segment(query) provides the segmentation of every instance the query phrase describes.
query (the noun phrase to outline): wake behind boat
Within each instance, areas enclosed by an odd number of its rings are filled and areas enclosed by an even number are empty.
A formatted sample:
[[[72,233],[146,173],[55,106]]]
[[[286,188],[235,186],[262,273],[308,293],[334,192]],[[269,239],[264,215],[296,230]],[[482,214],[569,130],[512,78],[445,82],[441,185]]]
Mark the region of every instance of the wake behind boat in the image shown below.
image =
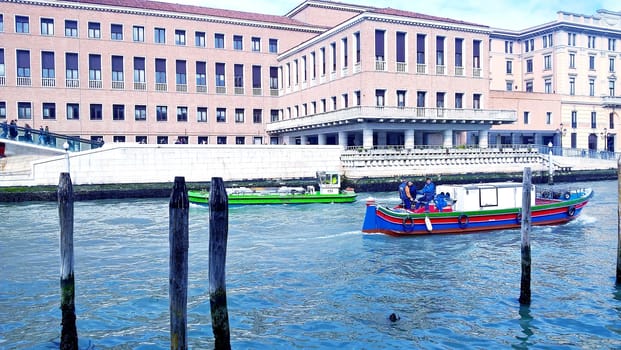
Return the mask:
[[[229,205],[275,204],[299,204],[322,203],[350,203],[356,200],[357,195],[352,189],[340,190],[341,185],[340,176],[337,172],[322,171],[317,173],[317,184],[320,191],[316,191],[315,187],[310,185],[305,188],[301,187],[289,187],[285,186],[277,187],[242,187],[226,188]],[[192,203],[208,205],[209,201],[209,191],[194,191],[190,190],[188,193],[189,201]]]
[[[522,183],[489,183],[485,184],[457,185],[437,185],[437,195],[427,211],[423,208],[408,211],[400,206],[394,207],[380,205],[372,198],[368,198],[362,231],[366,233],[382,233],[394,235],[453,234],[517,228],[521,227]],[[579,216],[593,194],[590,188],[566,190],[556,189],[545,189],[538,192],[533,184],[531,195],[531,222],[533,226],[563,224],[575,219]]]

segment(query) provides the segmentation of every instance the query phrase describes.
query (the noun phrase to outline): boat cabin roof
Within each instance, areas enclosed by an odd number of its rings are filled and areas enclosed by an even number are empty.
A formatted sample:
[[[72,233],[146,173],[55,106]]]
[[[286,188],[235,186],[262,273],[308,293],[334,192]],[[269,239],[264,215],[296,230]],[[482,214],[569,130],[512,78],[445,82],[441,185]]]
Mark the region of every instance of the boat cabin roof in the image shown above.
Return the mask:
[[[521,208],[522,202],[523,185],[521,183],[507,182],[499,182],[495,183],[485,183],[458,185],[439,185],[436,189],[436,194],[444,193],[448,194],[453,205],[453,211],[467,211],[488,210],[514,208]],[[531,186],[531,205],[535,205],[535,185]]]

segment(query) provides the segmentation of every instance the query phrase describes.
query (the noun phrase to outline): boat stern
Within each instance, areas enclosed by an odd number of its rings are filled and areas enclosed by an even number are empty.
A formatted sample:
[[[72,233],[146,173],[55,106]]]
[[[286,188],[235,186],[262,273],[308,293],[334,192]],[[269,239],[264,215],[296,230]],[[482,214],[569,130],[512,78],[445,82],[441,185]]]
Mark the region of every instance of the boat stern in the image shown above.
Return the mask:
[[[366,199],[366,210],[362,228],[362,232],[377,232],[378,227],[377,224],[377,205],[375,200],[372,196]]]

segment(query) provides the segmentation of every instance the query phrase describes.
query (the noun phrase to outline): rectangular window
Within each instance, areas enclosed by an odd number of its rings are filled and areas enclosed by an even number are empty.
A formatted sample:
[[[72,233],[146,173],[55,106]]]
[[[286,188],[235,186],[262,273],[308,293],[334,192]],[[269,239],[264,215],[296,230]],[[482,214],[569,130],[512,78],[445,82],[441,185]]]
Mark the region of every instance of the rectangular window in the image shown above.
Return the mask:
[[[6,114],[6,102],[2,101],[0,101],[0,119],[2,119],[6,120],[7,115]]]
[[[101,56],[97,54],[89,54],[89,81],[96,81],[101,82],[102,78],[101,63]],[[101,84],[96,85],[92,87],[97,87],[101,88]]]
[[[90,104],[90,120],[102,120],[102,105],[100,104]]]
[[[576,46],[576,34],[574,33],[568,33],[568,46]]]
[[[32,119],[32,107],[30,102],[18,102],[18,119],[21,120],[23,119],[28,120]]]
[[[227,137],[225,136],[217,136],[217,144],[226,144],[227,142]]]
[[[455,107],[456,109],[460,109],[463,108],[463,93],[456,93],[455,96]]]
[[[145,38],[144,37],[144,27],[142,26],[134,26],[133,29],[133,41],[136,42],[144,42]]]
[[[188,121],[187,108],[186,106],[178,106],[177,109],[177,122],[186,122]]]
[[[481,54],[480,52],[481,42],[480,40],[473,40],[473,68],[481,68],[481,62],[480,58]]]
[[[406,33],[404,32],[397,32],[396,35],[396,61],[400,63],[405,63],[406,61]]]
[[[616,39],[610,38],[608,38],[608,50],[611,51],[615,51],[616,49]]]
[[[404,90],[397,90],[397,106],[401,108],[405,107],[406,103],[406,91]]]
[[[589,55],[589,69],[591,70],[595,70],[595,55]]]
[[[123,25],[121,24],[111,24],[111,40],[119,40],[119,41],[123,40]]]
[[[147,114],[146,105],[136,105],[135,108],[135,120],[138,121],[146,121],[147,119]]]
[[[261,89],[262,86],[261,81],[261,66],[253,65],[252,68],[252,85],[253,89]]]
[[[381,89],[377,89],[375,93],[376,105],[378,107],[384,107],[385,105],[385,90]]]
[[[137,83],[145,83],[146,81],[145,64],[145,59],[142,57],[134,57],[134,82]]]
[[[216,111],[216,122],[221,123],[226,123],[226,109],[224,108],[217,108]]]
[[[443,92],[437,92],[436,95],[436,107],[440,109],[445,107],[445,93]]]
[[[50,18],[41,18],[41,35],[52,36],[54,35],[54,19]]]
[[[197,31],[195,33],[195,46],[198,47],[206,47],[206,36],[205,32]]]
[[[187,85],[186,60],[176,60],[176,84],[181,85]]]
[[[615,81],[616,80],[612,79],[610,80],[609,81],[609,96],[611,97],[615,97]]]
[[[17,66],[17,74],[18,78],[31,78],[30,61],[30,52],[26,50],[16,50]]]
[[[157,136],[156,142],[158,143],[156,144],[168,144],[168,136]]]
[[[236,109],[235,110],[235,122],[238,123],[244,123],[245,120],[244,115],[244,109],[240,109],[238,108]]]
[[[206,62],[202,61],[197,61],[196,64],[196,84],[197,86],[206,87],[207,84],[206,79]]]
[[[164,44],[166,41],[165,33],[165,29],[163,28],[155,28],[154,31],[154,41],[155,43]]]
[[[208,112],[207,114],[208,110],[207,107],[197,107],[197,122],[204,123],[206,123],[208,120],[208,116],[207,118]]]
[[[513,89],[513,81],[506,81],[506,91],[512,91]]]
[[[545,55],[544,58],[544,70],[551,70],[552,68],[552,64],[551,55]]]
[[[44,51],[41,53],[42,57],[42,78],[45,79],[54,79],[55,77],[55,69],[54,52],[48,52]],[[4,75],[0,73],[0,76]],[[43,84],[46,84],[50,82],[47,82]]]
[[[506,74],[512,74],[512,61],[508,60],[506,62]]]
[[[156,121],[167,121],[167,106],[156,106]]]
[[[348,45],[347,38],[342,38],[342,42],[341,40],[342,46],[342,51],[343,59],[342,66],[345,68],[349,67],[348,66]],[[303,57],[304,59],[306,58],[304,57]]]
[[[216,87],[225,87],[225,64],[223,63],[216,63],[215,66],[215,77]]]
[[[27,16],[22,16],[16,15],[15,18],[15,32],[18,33],[29,33],[29,17]]]
[[[101,34],[100,23],[98,22],[88,22],[88,37],[90,38],[99,39],[101,38]]]
[[[234,67],[234,87],[238,88],[244,86],[244,82],[243,65],[239,64],[235,64]]]
[[[78,37],[78,30],[77,21],[75,20],[65,20],[65,36],[68,37]]]
[[[505,53],[513,54],[513,41],[505,41]]]
[[[577,128],[577,110],[576,112],[575,110],[571,112],[571,127],[573,128]]]
[[[234,35],[233,38],[233,46],[234,50],[243,50],[243,37],[240,35]]]
[[[270,89],[274,90],[278,90],[279,89],[278,84],[278,67],[270,67]]]
[[[527,81],[525,85],[525,91],[528,92],[533,92],[533,82],[531,81]]]
[[[278,40],[276,39],[270,38],[269,41],[269,52],[272,53],[278,53]]]
[[[186,44],[186,35],[185,30],[181,30],[177,29],[176,31],[175,29],[175,45],[185,46]]]
[[[553,92],[552,89],[552,80],[550,79],[545,79],[544,82],[544,92],[547,94],[551,94]]]
[[[112,81],[115,82],[124,82],[123,56],[112,56],[111,60],[112,62]]]
[[[214,35],[214,47],[217,48],[224,48],[224,34],[221,34],[217,33],[215,34]]]
[[[455,41],[455,66],[458,67],[463,67],[463,39],[461,38],[456,38]]]
[[[589,35],[588,38],[588,48],[594,49],[596,46],[596,37],[591,35]]]
[[[436,65],[439,66],[443,66],[445,65],[444,58],[444,44],[445,38],[441,36],[437,36],[436,39]]]
[[[609,72],[613,73],[614,71],[615,73],[615,59],[614,57],[610,57],[609,60]]]
[[[4,32],[4,27],[3,14],[0,14],[0,32]]]
[[[533,64],[532,59],[527,59],[526,62],[526,72],[528,73],[532,73],[533,71]]]
[[[113,114],[112,117],[113,120],[120,121],[125,120],[124,113],[125,105],[113,104],[112,109]]]
[[[592,129],[596,129],[597,127],[597,113],[594,111],[592,111],[591,114],[591,127]]]
[[[523,114],[523,124],[529,124],[529,116],[530,112],[526,111],[524,111]]]
[[[546,112],[546,119],[545,121],[547,125],[551,125],[552,123],[552,113],[550,112]]]
[[[384,61],[385,55],[385,50],[384,52],[385,46],[384,41],[385,35],[385,31],[376,29],[375,32],[375,57],[376,61]]]
[[[67,103],[66,108],[66,114],[67,120],[79,120],[79,104],[75,103]]]
[[[424,91],[418,91],[417,94],[417,107],[421,108],[425,107],[425,100],[426,92]]]
[[[425,63],[425,40],[426,36],[423,34],[417,34],[417,44],[416,48],[417,56],[417,64],[424,65]]]
[[[330,44],[331,52],[331,72],[335,72],[337,67],[337,59],[336,42],[335,44],[334,42]],[[297,70],[296,68],[296,72],[297,74]],[[296,78],[296,82],[297,84],[297,80]]]
[[[570,53],[569,56],[569,68],[575,68],[575,53]]]
[[[571,95],[575,95],[575,79],[574,77],[570,77],[569,80],[569,94]]]
[[[56,118],[56,112],[55,103],[43,103],[42,110],[43,115],[42,116],[44,120],[55,120]]]
[[[589,78],[589,96],[595,96],[595,79],[591,78],[590,80]]]
[[[473,109],[481,109],[481,95],[479,94],[474,94],[473,97]]]
[[[155,60],[155,74],[156,84],[166,84],[167,81],[166,76],[166,60],[157,58]]]
[[[78,59],[78,54],[76,53],[66,53],[66,79],[69,80],[79,80],[79,75],[78,66],[79,68]]]
[[[236,136],[236,144],[245,144],[245,137],[241,136]]]
[[[253,123],[257,124],[261,124],[262,122],[262,110],[260,109],[253,109]]]
[[[252,51],[259,52],[261,51],[261,39],[258,37],[252,37],[251,40],[252,47]]]

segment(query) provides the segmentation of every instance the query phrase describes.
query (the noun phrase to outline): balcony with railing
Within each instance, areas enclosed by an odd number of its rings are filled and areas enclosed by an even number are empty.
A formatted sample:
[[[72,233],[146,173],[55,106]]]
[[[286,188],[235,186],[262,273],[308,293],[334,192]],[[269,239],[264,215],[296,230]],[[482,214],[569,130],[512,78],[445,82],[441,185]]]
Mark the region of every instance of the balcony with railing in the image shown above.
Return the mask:
[[[271,88],[270,89],[270,96],[279,96],[279,89]]]
[[[355,106],[349,108],[279,121],[269,123],[266,127],[267,132],[275,133],[313,128],[322,128],[339,125],[365,123],[400,123],[401,126],[405,123],[434,123],[477,124],[499,124],[512,123],[517,120],[516,112],[511,110],[456,109],[441,108],[368,106]]]
[[[123,90],[124,88],[124,81],[112,81],[112,89],[117,90]]]
[[[473,68],[473,77],[481,77],[482,75],[482,69],[480,68]]]
[[[89,80],[89,89],[102,89],[103,85],[101,80]]]
[[[261,96],[262,94],[262,88],[254,88],[252,89],[253,95],[254,96]]]
[[[417,64],[416,67],[416,73],[419,74],[425,74],[427,73],[426,64]]]
[[[216,94],[226,94],[226,86],[216,86]]]
[[[396,71],[402,73],[408,72],[407,71],[407,63],[405,62],[397,62],[396,65]]]
[[[166,92],[167,90],[167,83],[156,83],[155,86],[155,91],[162,92]]]
[[[439,75],[445,75],[446,73],[446,66],[444,65],[436,65],[436,74]]]
[[[354,65],[353,71],[354,75],[355,73],[359,73],[361,70],[361,62],[356,62]]]
[[[382,60],[376,60],[375,63],[375,70],[378,71],[385,71],[386,69],[386,61]]]
[[[80,88],[80,83],[79,79],[66,79],[66,82],[65,87],[68,88]]]
[[[464,67],[458,66],[456,66],[455,69],[455,75],[458,76],[464,76],[465,72]]]
[[[145,82],[134,82],[134,90],[146,91],[147,83]]]
[[[197,93],[207,93],[207,85],[197,85],[196,88]]]
[[[32,86],[31,77],[17,77],[17,82],[16,80],[17,86]]]
[[[42,78],[41,82],[41,86],[44,87],[56,87],[55,78]]]
[[[0,86],[5,86],[6,84],[6,77],[4,76],[0,76]]]
[[[187,84],[176,84],[176,92],[186,92],[188,91],[188,87]]]

